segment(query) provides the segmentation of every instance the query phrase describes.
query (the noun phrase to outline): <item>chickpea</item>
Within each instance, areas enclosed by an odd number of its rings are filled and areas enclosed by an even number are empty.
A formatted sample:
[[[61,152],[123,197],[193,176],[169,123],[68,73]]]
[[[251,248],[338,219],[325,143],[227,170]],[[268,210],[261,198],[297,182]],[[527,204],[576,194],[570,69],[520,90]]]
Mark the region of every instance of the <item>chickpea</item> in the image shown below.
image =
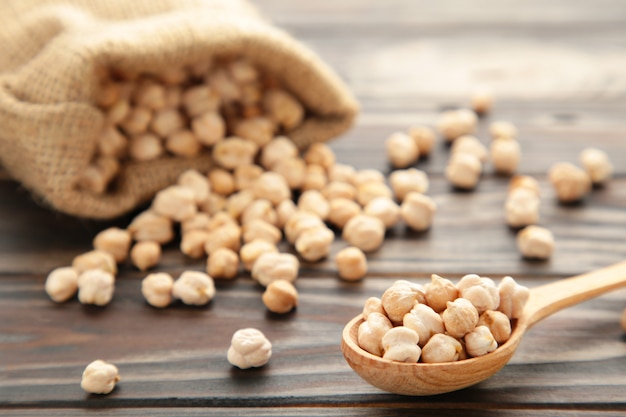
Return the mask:
[[[234,177],[237,191],[240,191],[246,189],[253,189],[255,181],[265,172],[260,166],[256,165],[241,165],[236,168],[234,172]]]
[[[170,86],[166,88],[165,95],[165,109],[176,109],[180,107],[182,103],[182,89],[178,86]]]
[[[330,251],[331,245],[334,240],[335,235],[332,231],[325,227],[319,227],[304,231],[299,235],[295,242],[295,248],[298,254],[305,260],[309,262],[315,262],[327,256]]]
[[[115,385],[120,379],[117,367],[114,365],[101,360],[97,360],[90,363],[83,372],[81,382],[81,387],[85,392],[93,394],[108,394],[113,391]]]
[[[157,242],[146,240],[135,243],[130,254],[133,265],[136,266],[139,270],[144,271],[158,264],[161,257],[161,247]]]
[[[218,248],[210,255],[207,261],[207,266],[206,270],[209,275],[214,278],[218,278],[231,279],[236,277],[239,269],[239,258],[236,252],[228,248]]]
[[[479,115],[483,115],[490,112],[493,105],[494,98],[492,92],[486,89],[482,89],[475,92],[474,93],[471,98],[471,106],[474,112]]]
[[[310,212],[301,211],[297,211],[291,215],[291,216],[286,223],[284,229],[285,237],[289,243],[294,244],[301,233],[312,228],[324,227],[323,221],[316,215]]]
[[[451,147],[451,154],[459,153],[470,154],[475,156],[482,163],[486,162],[488,154],[486,147],[474,136],[468,135],[464,135],[457,138],[454,142]]]
[[[296,289],[291,282],[284,280],[278,280],[270,283],[263,294],[262,299],[264,304],[271,312],[279,314],[284,314],[294,309],[298,303],[298,294]]]
[[[271,170],[276,173],[282,176],[288,184],[289,188],[293,190],[302,188],[307,175],[307,168],[303,159],[299,158],[289,157],[289,158],[278,160],[272,166]]]
[[[325,220],[327,219],[330,211],[330,206],[328,202],[319,191],[315,190],[307,190],[302,193],[299,198],[297,206],[300,211],[311,212],[318,216],[320,219]]]
[[[353,178],[356,172],[354,168],[351,166],[343,164],[333,164],[328,170],[328,177],[329,181],[334,182],[343,182],[353,184]]]
[[[415,331],[419,336],[419,346],[424,347],[431,337],[437,334],[444,333],[444,325],[441,316],[429,306],[421,303],[416,303],[412,309],[402,317],[402,325]]]
[[[337,198],[343,198],[351,200],[355,200],[357,192],[355,187],[348,183],[339,181],[330,181],[321,191],[323,197],[328,201]]]
[[[277,215],[270,201],[263,199],[259,199],[253,201],[247,205],[242,213],[240,218],[242,226],[253,220],[259,219],[264,221],[272,225],[275,225],[277,220]]]
[[[258,146],[252,142],[235,137],[230,137],[216,143],[213,148],[212,155],[215,162],[223,168],[231,170],[240,165],[247,165],[252,164],[258,149]]]
[[[291,191],[287,182],[284,177],[274,172],[269,171],[261,174],[253,183],[252,188],[257,198],[269,200],[273,205],[277,205],[282,201],[291,198]]]
[[[416,304],[420,302],[420,299],[424,299],[424,295],[423,288],[418,285],[403,281],[397,281],[384,292],[381,298],[382,305],[390,321],[396,325],[402,324],[404,316],[412,310]]]
[[[228,67],[229,73],[231,77],[235,82],[240,84],[249,83],[255,82],[259,77],[258,71],[250,62],[242,58],[232,62]]]
[[[369,297],[364,304],[362,315],[365,321],[370,314],[375,312],[380,314],[385,315],[384,309],[383,309],[381,300],[376,297]]]
[[[235,192],[236,188],[235,180],[232,174],[225,170],[220,168],[214,168],[209,172],[208,176],[212,191],[219,194],[223,196],[228,196],[234,192]]]
[[[415,192],[409,192],[405,197],[400,207],[400,216],[407,226],[416,231],[424,231],[430,228],[432,224],[434,215],[437,208],[436,204],[431,197]]]
[[[208,86],[204,85],[199,86],[186,89],[182,96],[182,104],[187,113],[191,117],[195,117],[208,112],[217,112],[220,102],[220,96]]]
[[[495,284],[491,279],[473,274],[468,274],[461,279],[457,285],[459,291],[460,297],[469,301],[470,301],[477,311],[479,315],[488,310],[496,310],[500,302],[499,293],[498,289]]]
[[[108,80],[110,81],[105,81],[100,84],[98,94],[96,97],[96,103],[99,107],[104,108],[108,108],[115,104],[121,97],[121,88],[119,84],[115,82]],[[103,76],[107,77],[108,73]]]
[[[178,110],[169,108],[171,109],[163,109],[155,113],[150,125],[150,130],[162,138],[166,138],[176,132],[183,129],[185,122],[182,116]]]
[[[227,212],[222,211],[215,214],[210,220],[208,226],[208,231],[212,232],[213,231],[225,225],[234,226],[238,227],[239,226],[236,220]]]
[[[111,157],[99,157],[92,163],[86,167],[78,182],[78,186],[83,189],[98,194],[104,193],[112,180],[119,171],[120,167],[118,160]]]
[[[240,258],[244,265],[244,267],[247,271],[251,271],[253,266],[256,261],[262,254],[267,253],[278,253],[278,249],[277,249],[275,244],[263,239],[256,239],[246,243],[241,247],[240,252]]]
[[[472,134],[476,128],[477,120],[476,114],[472,111],[467,109],[445,111],[441,114],[437,123],[437,129],[444,138],[450,143],[460,136]]]
[[[391,228],[396,225],[400,217],[400,208],[392,199],[385,197],[377,197],[369,202],[364,209],[364,214],[379,218],[387,229]]]
[[[282,235],[281,230],[269,223],[261,219],[254,219],[243,224],[243,232],[242,236],[244,243],[247,243],[258,239],[265,240],[275,245],[281,241]]]
[[[127,258],[129,252],[131,241],[131,233],[125,230],[115,227],[106,229],[97,234],[93,241],[93,245],[95,249],[110,253],[118,264],[122,262]]]
[[[191,120],[191,129],[198,141],[205,146],[213,146],[223,139],[224,139],[226,131],[226,124],[223,118],[217,112],[207,112],[202,114],[201,114]]]
[[[191,258],[198,259],[205,256],[205,244],[209,237],[209,232],[205,230],[195,229],[196,230],[191,230],[183,234],[181,239],[180,248],[181,252],[187,256]]]
[[[510,276],[506,276],[499,282],[498,289],[500,297],[500,303],[498,307],[498,311],[502,312],[510,319],[516,319],[520,317],[523,311],[524,306],[529,297],[529,290],[527,287],[520,285]]]
[[[102,134],[98,139],[97,145],[98,147],[98,152],[100,155],[118,158],[122,158],[126,155],[128,147],[128,139],[122,134],[112,125],[107,125]]]
[[[342,237],[345,240],[351,245],[356,247],[366,252],[370,252],[374,251],[380,247],[384,239],[385,229],[384,223],[378,218],[362,214],[360,214],[351,218],[345,225],[343,230]]]
[[[382,339],[382,345],[384,353],[382,358],[398,362],[415,363],[418,361],[421,354],[421,349],[417,345],[420,336],[413,330],[406,327],[401,326],[390,329],[386,332]]]
[[[357,200],[362,206],[366,206],[369,202],[376,198],[381,197],[392,198],[393,194],[390,188],[386,184],[377,182],[368,182],[357,186]]]
[[[286,91],[277,89],[271,89],[266,91],[263,100],[263,107],[271,119],[276,123],[288,131],[293,129],[302,123],[304,118],[305,110],[298,100]]]
[[[165,148],[174,155],[189,158],[198,156],[202,148],[202,145],[197,136],[192,131],[186,130],[182,130],[173,133],[165,139]]]
[[[206,200],[199,204],[199,209],[203,212],[209,215],[214,215],[226,209],[226,199],[223,195],[213,192],[209,194]]]
[[[276,253],[268,252],[260,255],[254,263],[251,272],[252,278],[256,280],[260,284],[265,287],[272,282],[279,280],[284,280],[292,282],[297,278],[299,269],[299,263],[297,259],[294,255],[286,253]]]
[[[595,148],[586,148],[580,154],[580,162],[589,176],[593,184],[603,184],[611,178],[613,170],[613,167],[606,152]]]
[[[470,301],[463,298],[459,298],[455,300],[447,303],[447,307],[442,314],[443,323],[447,333],[451,336],[461,338],[471,331],[475,328],[479,318],[478,312],[474,306]]]
[[[302,190],[316,190],[320,191],[327,185],[328,181],[326,170],[321,165],[311,164],[307,165],[304,179],[302,185]]]
[[[486,326],[489,330],[495,340],[498,344],[503,344],[508,340],[511,334],[511,326],[510,319],[503,313],[499,311],[487,310],[480,315],[478,323],[478,326]]]
[[[425,363],[439,363],[456,361],[461,359],[465,353],[462,345],[458,340],[451,336],[443,334],[434,334],[422,349],[421,361]]]
[[[445,173],[447,179],[452,185],[458,188],[471,190],[475,188],[480,178],[482,167],[479,159],[474,155],[462,153],[456,153],[451,155]]]
[[[509,184],[509,193],[515,189],[520,188],[527,189],[531,191],[538,197],[542,194],[537,180],[532,177],[524,175],[515,175],[511,180]]]
[[[321,166],[326,170],[327,170],[335,164],[336,158],[334,151],[326,144],[319,142],[313,142],[309,147],[305,153],[304,158],[305,162],[309,165],[313,164]]]
[[[290,217],[297,211],[297,207],[293,201],[288,199],[289,200],[284,200],[277,205],[275,209],[277,216],[276,227],[283,229]]]
[[[152,203],[152,209],[156,214],[168,217],[175,221],[180,222],[192,217],[197,213],[196,198],[194,190],[187,186],[176,185],[165,188],[156,194]]]
[[[210,256],[219,248],[228,248],[236,252],[240,249],[241,241],[241,230],[237,225],[231,224],[225,224],[209,232],[208,239],[206,239],[204,248],[206,253]]]
[[[151,306],[159,308],[164,308],[170,305],[172,301],[172,291],[174,280],[170,274],[162,272],[150,274],[142,280],[142,289],[141,287],[142,294],[146,300]]]
[[[98,250],[93,250],[77,256],[73,259],[72,266],[78,275],[80,275],[85,271],[93,269],[98,269],[112,274],[113,275],[117,274],[117,267],[115,259],[109,252]]]
[[[506,220],[508,225],[515,228],[524,227],[538,222],[539,218],[539,212],[540,200],[534,191],[527,188],[518,187],[509,192],[505,204],[505,210]]]
[[[480,325],[466,334],[464,338],[466,350],[469,356],[474,357],[482,356],[497,349],[498,345],[492,334],[487,326]]]
[[[131,109],[129,101],[125,99],[121,99],[108,108],[106,113],[106,117],[108,122],[114,125],[119,125],[129,116]]]
[[[410,192],[416,192],[424,194],[428,191],[429,185],[428,177],[424,171],[413,168],[410,168],[405,170],[397,170],[391,173],[389,177],[389,181],[395,197],[398,201],[402,202],[407,194]]]
[[[497,173],[505,175],[511,175],[516,172],[521,158],[521,154],[519,142],[518,141],[504,138],[498,138],[493,141],[490,148],[490,153],[492,162]]]
[[[419,149],[413,139],[407,134],[400,132],[395,132],[385,140],[385,147],[388,160],[394,168],[405,168],[416,162],[419,157]]]
[[[142,107],[135,107],[130,109],[127,115],[120,125],[123,130],[129,135],[136,135],[141,134],[147,132],[150,123],[152,119],[152,113],[149,109]]]
[[[71,267],[61,267],[53,270],[47,277],[45,284],[45,290],[48,295],[54,302],[61,303],[67,301],[75,295],[78,289],[78,275],[75,269]]]
[[[144,133],[130,138],[128,150],[130,158],[136,161],[145,161],[157,159],[159,157],[164,154],[165,150],[161,141],[156,135],[149,133]]]
[[[347,281],[356,281],[361,279],[367,274],[367,260],[365,255],[359,248],[350,246],[345,248],[338,252],[335,258],[335,263],[338,271],[339,277]]]
[[[78,275],[78,279],[77,283],[78,287],[78,299],[83,304],[91,304],[99,306],[106,306],[112,299],[115,285],[115,279],[113,274],[107,271],[99,269],[88,269]]]
[[[518,132],[517,128],[510,122],[506,121],[496,121],[490,124],[489,129],[491,135],[494,140],[499,138],[510,139],[516,139]]]
[[[352,184],[357,188],[362,185],[368,183],[374,183],[372,182],[383,184],[385,183],[385,178],[383,174],[379,171],[374,169],[361,169],[363,170],[356,171],[352,177]]]
[[[263,147],[272,140],[275,130],[275,124],[269,119],[262,116],[258,116],[242,120],[235,124],[234,131],[235,135],[255,143],[258,147]]]
[[[178,85],[184,83],[187,79],[189,75],[185,67],[170,67],[169,68],[163,69],[161,73],[157,75],[160,81],[167,86],[173,86]],[[167,87],[165,95],[167,96]],[[167,98],[165,101],[167,102]]]
[[[133,100],[136,105],[152,110],[161,110],[165,105],[165,90],[163,86],[150,80],[143,80],[138,83],[133,95]]]
[[[518,233],[517,240],[517,247],[525,258],[536,259],[549,259],[553,253],[555,244],[552,232],[545,228],[531,225],[523,229]]]
[[[260,158],[261,165],[267,169],[271,169],[276,162],[289,158],[298,158],[298,149],[294,143],[288,138],[284,136],[280,136],[275,138],[262,148]]]
[[[344,198],[335,198],[329,201],[329,212],[327,220],[332,224],[341,229],[343,229],[348,221],[352,218],[362,213],[360,205],[352,200]]]
[[[241,369],[247,369],[251,367],[260,367],[267,364],[272,354],[272,346],[270,342],[263,333],[256,329],[250,328],[239,330],[234,334],[231,341],[231,345],[228,350],[227,357],[229,363]]]
[[[375,312],[371,312],[365,321],[360,324],[357,333],[357,341],[360,347],[373,355],[382,356],[383,352],[382,340],[387,331],[391,330],[393,326],[389,319],[383,314]]]
[[[184,304],[191,305],[205,305],[211,301],[215,294],[215,289],[213,280],[211,277],[204,273],[196,271],[184,271],[174,283],[172,289],[172,293],[173,297],[181,300]]]
[[[430,127],[416,125],[409,128],[408,132],[409,136],[413,139],[419,151],[420,156],[426,156],[430,154],[435,143],[436,139],[435,133]]]
[[[435,312],[440,313],[446,309],[448,302],[452,302],[459,297],[459,292],[456,286],[449,280],[441,277],[435,274],[432,274],[431,279],[431,283],[428,284],[425,289],[425,298],[427,303]]]
[[[195,204],[200,204],[207,199],[211,191],[210,183],[207,177],[196,170],[191,169],[182,173],[178,178],[177,185],[187,187],[192,190],[194,197]]]

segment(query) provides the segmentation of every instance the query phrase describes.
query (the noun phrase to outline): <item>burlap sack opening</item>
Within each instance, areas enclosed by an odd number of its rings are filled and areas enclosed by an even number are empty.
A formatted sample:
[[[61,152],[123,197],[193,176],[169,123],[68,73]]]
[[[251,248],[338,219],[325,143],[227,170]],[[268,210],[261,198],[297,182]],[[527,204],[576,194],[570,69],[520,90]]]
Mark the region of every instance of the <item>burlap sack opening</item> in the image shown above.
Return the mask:
[[[125,164],[113,193],[96,195],[76,189],[76,181],[91,159],[104,122],[103,115],[94,105],[101,67],[113,67],[138,71],[192,63],[207,57],[233,54],[246,57],[263,70],[277,75],[281,81],[305,106],[309,116],[302,125],[290,133],[290,137],[302,148],[315,141],[324,141],[336,136],[350,127],[358,109],[356,101],[334,72],[312,52],[285,33],[266,22],[245,1],[195,0],[172,1],[162,0],[65,1],[43,0],[4,1],[0,7],[5,24],[0,35],[0,160],[9,173],[53,208],[75,216],[99,219],[112,218],[127,212],[150,199],[157,191],[174,181],[188,167],[207,171],[211,164],[209,153],[193,159],[169,157],[149,162]]]

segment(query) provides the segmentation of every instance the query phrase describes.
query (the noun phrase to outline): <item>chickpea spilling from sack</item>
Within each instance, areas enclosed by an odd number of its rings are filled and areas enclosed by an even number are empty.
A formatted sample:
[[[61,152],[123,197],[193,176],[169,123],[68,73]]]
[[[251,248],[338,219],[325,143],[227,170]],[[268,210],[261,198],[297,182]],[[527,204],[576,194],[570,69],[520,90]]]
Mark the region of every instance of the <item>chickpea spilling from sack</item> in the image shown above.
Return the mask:
[[[519,317],[529,296],[529,289],[518,284],[512,277],[504,277],[497,286],[492,279],[471,274],[463,277],[456,285],[447,279],[433,274],[431,282],[424,286],[404,280],[397,281],[383,293],[381,298],[371,297],[365,303],[363,310],[363,320],[358,330],[358,343],[361,348],[374,355],[393,361],[435,363],[456,361],[488,354],[507,341],[511,334],[512,321]]]

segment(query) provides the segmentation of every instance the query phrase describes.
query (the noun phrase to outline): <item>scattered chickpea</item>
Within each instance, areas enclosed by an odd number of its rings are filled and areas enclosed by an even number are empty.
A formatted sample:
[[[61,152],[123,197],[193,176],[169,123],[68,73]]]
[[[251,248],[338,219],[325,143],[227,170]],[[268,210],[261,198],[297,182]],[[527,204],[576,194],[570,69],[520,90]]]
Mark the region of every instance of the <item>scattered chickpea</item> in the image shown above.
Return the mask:
[[[288,199],[284,200],[277,205],[275,209],[277,215],[276,226],[282,229],[286,224],[289,219],[297,210],[295,203],[292,200]]]
[[[291,191],[287,182],[284,177],[274,172],[269,171],[261,174],[253,183],[252,188],[257,198],[261,199],[265,199],[269,201],[274,205],[278,204],[282,201],[291,198]]]
[[[431,197],[415,192],[409,192],[405,197],[400,207],[400,215],[403,221],[412,229],[418,231],[424,231],[430,228],[432,224],[434,215],[437,209],[437,205]]]
[[[252,189],[256,180],[265,172],[263,168],[257,165],[244,165],[238,166],[235,170],[233,174],[235,181],[237,191],[248,189]]]
[[[167,137],[178,131],[183,129],[185,121],[180,113],[177,109],[169,108],[171,109],[162,109],[155,113],[150,125],[150,130],[157,134],[159,136],[163,138]]]
[[[530,176],[524,175],[515,175],[511,180],[509,184],[509,192],[513,191],[514,189],[521,188],[527,189],[531,191],[538,197],[542,194],[537,180]]]
[[[77,283],[78,285],[78,299],[83,304],[93,304],[99,306],[105,306],[111,301],[114,291],[115,278],[111,273],[100,269],[89,269],[79,274]]]
[[[195,229],[184,233],[181,238],[180,249],[182,253],[191,258],[198,259],[205,255],[205,244],[209,237],[209,233],[207,230]]]
[[[189,116],[194,117],[209,112],[215,112],[219,105],[220,99],[218,94],[209,87],[204,85],[189,88],[182,94],[182,103],[184,108]]]
[[[209,256],[216,250],[223,247],[228,248],[236,252],[240,249],[241,243],[241,228],[235,224],[225,224],[211,231],[208,236],[204,247],[205,251]]]
[[[54,302],[61,303],[67,301],[75,295],[78,289],[78,275],[75,269],[71,267],[59,267],[50,272],[45,281],[45,290],[48,295]]]
[[[276,137],[261,149],[260,161],[262,166],[267,169],[272,169],[273,165],[279,161],[290,158],[297,158],[299,153],[296,145],[288,137],[283,136]]]
[[[225,279],[231,279],[236,277],[239,269],[239,258],[236,252],[227,248],[218,248],[210,255],[207,261],[207,273],[212,277],[218,279],[222,278]]]
[[[451,154],[460,153],[469,154],[473,155],[478,158],[481,163],[486,163],[488,156],[488,152],[486,147],[481,143],[479,139],[474,136],[470,135],[464,135],[457,138],[452,145],[450,150]]]
[[[490,155],[495,171],[500,174],[507,175],[512,175],[517,171],[521,156],[521,152],[519,142],[508,138],[498,138],[493,141],[490,147]]]
[[[171,154],[188,158],[197,157],[202,149],[202,144],[194,133],[189,130],[182,130],[173,133],[166,138],[165,143],[165,147]]]
[[[343,198],[351,200],[355,200],[357,192],[355,187],[349,183],[338,181],[330,181],[321,191],[324,198],[329,201],[336,198]]]
[[[531,225],[523,229],[518,233],[517,240],[517,247],[525,258],[536,259],[542,259],[544,260],[550,258],[554,250],[555,243],[553,234],[548,229],[538,226]]]
[[[386,184],[377,182],[367,182],[357,186],[357,199],[358,203],[362,206],[366,206],[369,202],[378,197],[392,198],[393,194],[390,188]]]
[[[382,356],[383,353],[382,340],[386,332],[392,329],[393,326],[389,319],[383,314],[377,312],[373,312],[368,315],[367,319],[360,324],[357,333],[357,341],[360,347],[373,355]]]
[[[328,179],[327,174],[325,168],[320,165],[314,164],[310,164],[306,166],[306,170],[304,178],[301,186],[302,190],[316,190],[321,191],[328,183]]]
[[[266,90],[263,100],[263,106],[271,119],[277,124],[281,126],[287,131],[291,130],[300,125],[304,117],[305,110],[298,100],[286,91],[277,89]]]
[[[548,173],[549,179],[557,195],[558,200],[565,203],[575,202],[580,200],[587,195],[591,188],[591,181],[589,175],[583,170],[568,162],[561,162],[552,166]]]
[[[535,192],[527,188],[518,187],[520,188],[515,188],[509,192],[505,204],[505,215],[507,224],[514,228],[524,227],[529,225],[536,224],[539,220],[539,214],[540,200]]]
[[[294,309],[298,303],[298,292],[291,282],[284,280],[278,280],[272,282],[267,286],[265,291],[262,296],[263,303],[271,312],[279,314],[284,314]]]
[[[119,373],[117,367],[114,365],[101,360],[97,360],[90,363],[82,373],[81,388],[88,393],[97,394],[108,394],[113,391],[115,385],[120,379]]]
[[[399,362],[412,363],[418,362],[421,354],[421,348],[418,346],[419,336],[415,331],[407,327],[402,326],[393,328],[386,332],[382,339],[381,343],[384,350],[383,359],[386,359]]]
[[[419,149],[413,139],[407,134],[400,132],[395,132],[385,140],[385,147],[388,160],[394,168],[405,168],[416,162],[419,157]]]
[[[362,214],[358,214],[350,219],[345,225],[342,234],[342,238],[348,242],[349,244],[358,248],[365,252],[371,252],[376,250],[380,247],[384,240],[385,228],[384,223],[378,218]]]
[[[248,165],[253,163],[258,147],[255,143],[236,137],[230,137],[216,143],[213,147],[212,155],[215,162],[222,167],[226,169],[232,170],[241,165]]]
[[[328,169],[328,177],[329,181],[333,182],[335,181],[340,182],[344,182],[355,185],[354,184],[353,178],[356,172],[354,167],[344,164],[335,164]]]
[[[413,139],[419,151],[420,157],[429,155],[431,152],[436,140],[435,132],[429,127],[416,125],[409,128],[408,132],[409,136]]]
[[[151,121],[152,117],[152,113],[149,109],[141,107],[132,107],[129,111],[126,117],[121,124],[122,129],[129,135],[136,135],[141,134],[146,132]]]
[[[464,338],[467,354],[471,357],[475,357],[482,356],[497,349],[498,345],[491,332],[487,326],[478,325],[478,326],[466,334]]]
[[[184,271],[174,283],[172,287],[172,297],[179,299],[184,303],[190,305],[205,305],[211,301],[215,294],[215,289],[213,279],[208,275],[204,273],[196,271]]]
[[[482,167],[480,160],[474,155],[463,153],[456,153],[451,155],[445,173],[447,179],[452,185],[458,188],[471,190],[475,188],[480,178]]]
[[[226,131],[226,125],[224,120],[217,112],[210,111],[195,117],[191,120],[191,128],[194,135],[201,144],[207,146],[212,146],[224,139]]]
[[[132,136],[129,141],[128,151],[131,158],[137,161],[144,161],[153,160],[164,154],[165,150],[161,140],[156,135],[149,133],[145,133],[137,136]]]
[[[329,229],[325,227],[319,227],[304,231],[299,235],[295,242],[295,248],[298,254],[305,260],[309,262],[315,262],[327,256],[330,251],[331,245],[335,237],[334,233]]]
[[[297,206],[300,211],[310,212],[318,216],[320,219],[325,220],[327,219],[330,211],[330,206],[328,202],[324,197],[321,192],[314,190],[305,190],[300,196],[298,200]]]
[[[305,153],[303,157],[307,165],[314,164],[319,165],[323,167],[327,170],[335,164],[336,158],[335,154],[331,148],[327,144],[319,142],[313,142],[309,147]]]
[[[253,142],[260,147],[264,146],[272,140],[275,129],[275,126],[273,122],[267,118],[262,116],[258,116],[242,120],[237,123],[234,128],[234,134],[237,136]]]
[[[360,186],[364,184],[371,183],[376,183],[385,184],[385,178],[383,174],[379,171],[374,169],[363,169],[355,172],[354,173],[351,178],[352,180],[352,185],[358,188]]]
[[[212,191],[219,194],[224,196],[228,196],[233,193],[236,189],[236,185],[235,180],[232,174],[227,171],[223,169],[218,168],[214,168],[209,172],[208,176],[211,186]]]
[[[336,227],[343,229],[348,221],[362,212],[360,205],[352,200],[344,198],[335,198],[329,201],[329,212],[327,220]]]
[[[613,167],[610,161],[607,153],[599,149],[593,148],[586,148],[580,154],[580,162],[589,176],[593,184],[603,184],[611,178],[613,170]]]
[[[260,239],[256,239],[244,244],[241,248],[239,254],[244,267],[247,271],[251,271],[253,266],[256,261],[262,254],[267,253],[278,253],[278,250],[275,245],[270,242],[266,240]]]
[[[172,291],[174,280],[170,274],[162,272],[150,274],[143,279],[141,288],[142,294],[146,300],[151,306],[159,308],[164,308],[170,305],[172,301]]]
[[[152,208],[156,214],[170,218],[175,221],[180,222],[192,217],[197,213],[197,208],[194,191],[188,186],[174,185],[166,188],[158,192],[155,196],[152,203]]]
[[[396,225],[400,218],[400,208],[392,199],[385,197],[377,197],[369,202],[364,208],[363,213],[367,215],[379,218],[387,229],[391,228]]]
[[[245,223],[242,228],[242,237],[244,244],[256,240],[264,240],[275,245],[281,241],[282,237],[281,231],[277,227],[266,221],[261,219],[254,219]]]
[[[475,92],[474,93],[471,98],[471,106],[474,112],[479,115],[483,115],[490,112],[493,105],[494,98],[492,92],[486,89],[482,89]]]
[[[271,170],[282,176],[288,184],[289,188],[293,190],[302,188],[307,175],[307,169],[306,164],[302,158],[289,157],[277,161],[272,165]]]
[[[476,128],[477,120],[476,114],[472,111],[467,109],[460,109],[458,110],[452,110],[446,111],[441,114],[437,123],[437,129],[440,133],[448,142],[452,142],[457,138],[464,135],[472,134]]]
[[[286,253],[274,253],[268,252],[260,255],[254,263],[251,272],[252,277],[263,286],[268,286],[271,282],[279,280],[285,280],[292,282],[298,277],[299,263],[297,259],[294,255]]]
[[[209,215],[214,215],[222,211],[226,208],[226,199],[223,195],[213,192],[209,194],[206,200],[199,205],[199,209],[203,212]]]
[[[157,242],[153,241],[145,240],[136,243],[131,250],[130,254],[132,262],[139,270],[144,271],[155,266],[160,262],[161,254],[161,247]]]
[[[421,358],[422,362],[427,363],[434,363],[453,362],[461,359],[464,354],[464,349],[461,343],[453,337],[445,334],[440,333],[432,336],[427,343],[423,346]]]
[[[225,211],[234,219],[241,219],[242,215],[250,205],[254,202],[256,197],[253,191],[249,189],[245,189],[230,195],[226,200]],[[259,216],[259,204],[256,204],[255,209],[251,210],[249,215],[251,219]],[[263,200],[269,207],[271,210],[271,204],[267,200]]]
[[[207,199],[211,191],[211,186],[207,177],[196,170],[192,169],[183,172],[178,178],[177,185],[189,188],[193,193],[195,203],[200,204]]]
[[[237,330],[233,336],[231,341],[231,345],[228,350],[227,357],[229,363],[241,369],[247,369],[251,367],[260,367],[268,363],[272,354],[272,346],[270,342],[261,331],[251,328]]]
[[[99,232],[93,240],[93,245],[95,249],[110,253],[117,263],[121,263],[127,258],[132,238],[130,232],[116,227],[112,227]]]
[[[335,263],[338,271],[339,277],[347,281],[356,281],[361,279],[366,275],[368,267],[367,266],[367,260],[365,254],[358,247],[346,247],[337,253],[335,259]]]
[[[316,215],[310,212],[302,211],[297,210],[287,221],[284,228],[285,237],[289,243],[294,244],[301,233],[312,228],[324,227],[323,221]]]
[[[183,235],[187,232],[193,230],[207,230],[210,223],[211,218],[210,218],[209,214],[203,212],[199,212],[192,217],[181,222],[181,232]]]
[[[518,132],[517,128],[510,122],[506,121],[496,121],[491,123],[489,127],[489,131],[491,135],[494,140],[499,139],[516,139]]]
[[[78,275],[80,275],[85,271],[93,269],[98,269],[109,273],[113,275],[117,274],[117,266],[114,258],[110,253],[100,250],[93,250],[77,256],[73,259],[72,266]]]
[[[428,191],[429,185],[428,177],[424,171],[413,168],[410,168],[405,170],[396,170],[389,175],[389,181],[395,197],[398,201],[402,202],[407,194],[410,192],[426,193]]]

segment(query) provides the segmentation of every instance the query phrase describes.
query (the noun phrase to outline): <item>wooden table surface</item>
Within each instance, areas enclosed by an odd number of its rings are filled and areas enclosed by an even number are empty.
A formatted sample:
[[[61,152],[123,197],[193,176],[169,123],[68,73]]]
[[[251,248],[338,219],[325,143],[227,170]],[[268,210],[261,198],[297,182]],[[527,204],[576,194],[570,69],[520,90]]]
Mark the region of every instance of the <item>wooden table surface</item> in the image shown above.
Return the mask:
[[[519,127],[523,157],[519,172],[535,176],[542,186],[541,222],[556,234],[556,252],[548,262],[525,262],[516,251],[515,234],[504,223],[503,204],[509,179],[495,176],[489,167],[475,192],[453,192],[442,175],[449,151],[440,143],[431,158],[416,165],[430,174],[432,196],[440,207],[431,231],[418,235],[398,226],[390,232],[383,248],[369,256],[370,273],[362,283],[346,283],[337,279],[332,256],[345,244],[336,240],[329,259],[316,264],[304,264],[297,285],[301,299],[297,310],[283,317],[267,313],[261,300],[262,289],[245,273],[233,282],[218,282],[216,298],[205,308],[176,305],[162,311],[147,306],[140,293],[142,274],[127,265],[121,269],[113,302],[105,308],[82,306],[76,300],[58,306],[50,301],[42,289],[48,271],[70,263],[74,256],[90,249],[92,236],[108,225],[127,226],[131,215],[108,222],[83,221],[46,209],[9,178],[0,179],[0,415],[78,416],[92,413],[118,415],[310,415],[447,415],[586,416],[626,414],[626,337],[618,322],[626,304],[626,290],[619,290],[555,314],[534,327],[527,335],[511,363],[491,379],[462,391],[431,397],[407,397],[385,393],[365,383],[346,364],[339,349],[342,327],[359,312],[366,297],[379,296],[393,280],[403,278],[425,283],[432,272],[455,279],[468,272],[499,278],[508,273],[530,288],[626,259],[626,5],[620,0],[502,2],[497,0],[436,2],[359,0],[299,2],[284,0],[262,0],[257,5],[266,16],[319,53],[353,89],[363,108],[355,127],[332,144],[340,162],[389,172],[382,149],[385,136],[415,123],[433,124],[442,108],[465,105],[476,86],[491,86],[498,100],[493,112],[479,123],[479,137],[487,143],[486,126],[494,119],[510,120]],[[559,206],[545,174],[556,161],[577,161],[580,150],[591,145],[607,150],[615,166],[615,177],[605,188],[595,189],[582,205]],[[274,345],[272,361],[264,368],[242,371],[229,366],[225,355],[232,333],[243,326],[260,328]],[[98,357],[117,364],[123,379],[109,396],[86,395],[78,385],[85,365]],[[188,260],[172,244],[167,246],[159,269],[176,275],[187,269],[203,269],[205,262]]]

